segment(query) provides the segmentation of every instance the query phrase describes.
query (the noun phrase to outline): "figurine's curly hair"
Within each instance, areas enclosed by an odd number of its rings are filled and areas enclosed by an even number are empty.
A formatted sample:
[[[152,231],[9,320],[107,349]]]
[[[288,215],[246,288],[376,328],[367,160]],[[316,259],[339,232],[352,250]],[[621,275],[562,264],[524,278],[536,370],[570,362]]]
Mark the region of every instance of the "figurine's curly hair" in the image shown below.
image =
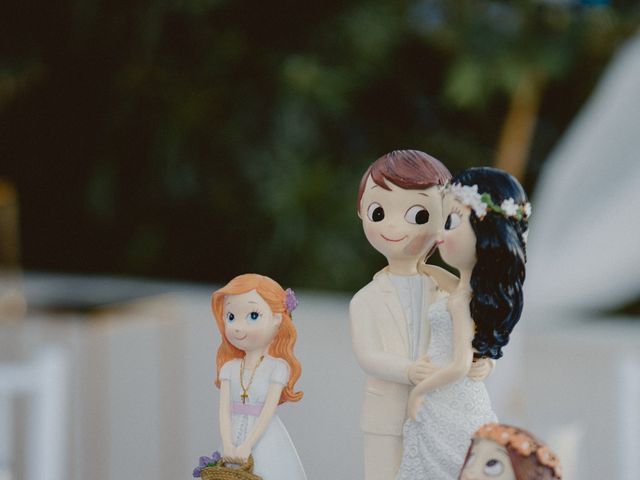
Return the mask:
[[[485,424],[473,436],[459,475],[458,480],[462,480],[464,470],[471,455],[475,441],[484,438],[504,447],[507,451],[516,480],[563,480],[562,467],[559,459],[549,448],[546,444],[527,431],[521,428],[503,424]],[[498,434],[507,433],[508,440],[498,439],[492,435],[487,435],[487,427],[497,427],[494,431]],[[523,450],[518,448],[513,441],[517,438],[521,445],[528,442],[530,453],[526,453],[527,449]]]
[[[470,305],[470,311],[476,326],[476,331],[472,344],[477,352],[475,356],[499,359],[503,355],[502,348],[508,343],[510,334],[520,318],[523,306],[523,295],[522,288],[525,278],[526,246],[524,234],[528,227],[528,220],[505,216],[494,212],[488,212],[482,219],[478,218],[472,208],[470,215],[470,222],[476,237],[476,264],[473,270],[470,282],[473,293]],[[488,193],[495,204],[500,205],[505,199],[512,198],[517,205],[527,203],[527,197],[522,187],[516,179],[504,171],[488,167],[478,167],[464,170],[454,177],[450,183],[470,186],[477,185],[479,194]]]
[[[222,341],[217,353],[216,364],[217,369],[216,386],[220,387],[219,373],[222,367],[228,360],[245,357],[245,352],[232,345],[226,337],[223,313],[225,295],[234,295],[246,293],[255,290],[267,303],[273,314],[282,314],[282,321],[275,337],[272,341],[268,352],[271,356],[285,360],[290,368],[290,377],[287,384],[283,389],[279,403],[299,401],[303,395],[302,391],[294,392],[294,386],[301,374],[301,367],[293,351],[297,336],[296,330],[290,313],[285,303],[286,297],[286,292],[278,283],[269,277],[257,274],[244,274],[236,277],[223,287],[213,293],[211,303],[213,313],[221,335]]]

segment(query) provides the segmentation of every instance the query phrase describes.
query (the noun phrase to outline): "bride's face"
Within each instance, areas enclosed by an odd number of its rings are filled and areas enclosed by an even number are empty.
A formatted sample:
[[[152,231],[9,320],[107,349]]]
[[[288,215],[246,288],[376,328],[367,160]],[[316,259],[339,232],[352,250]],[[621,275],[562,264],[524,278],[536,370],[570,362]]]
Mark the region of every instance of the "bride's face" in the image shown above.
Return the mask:
[[[505,448],[490,440],[481,438],[473,441],[471,451],[461,473],[460,480],[516,480],[515,474],[513,469],[509,455]]]
[[[476,238],[469,217],[472,210],[460,202],[450,193],[445,195],[443,202],[443,212],[446,219],[444,229],[440,231],[439,238],[440,242],[439,251],[442,258],[449,265],[459,270],[472,270],[476,262]]]

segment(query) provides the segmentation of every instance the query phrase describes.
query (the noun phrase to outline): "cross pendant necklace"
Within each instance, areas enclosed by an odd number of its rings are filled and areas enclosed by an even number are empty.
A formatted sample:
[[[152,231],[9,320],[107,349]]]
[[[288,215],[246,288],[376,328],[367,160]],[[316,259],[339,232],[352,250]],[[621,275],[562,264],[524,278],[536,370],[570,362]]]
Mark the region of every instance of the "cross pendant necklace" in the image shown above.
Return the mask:
[[[240,383],[242,390],[241,399],[243,404],[246,404],[246,400],[249,398],[248,391],[251,386],[254,379],[255,374],[263,359],[264,359],[264,355],[262,355],[254,367],[252,371],[248,385],[245,388],[244,381],[245,360],[244,356],[241,361],[240,370]]]

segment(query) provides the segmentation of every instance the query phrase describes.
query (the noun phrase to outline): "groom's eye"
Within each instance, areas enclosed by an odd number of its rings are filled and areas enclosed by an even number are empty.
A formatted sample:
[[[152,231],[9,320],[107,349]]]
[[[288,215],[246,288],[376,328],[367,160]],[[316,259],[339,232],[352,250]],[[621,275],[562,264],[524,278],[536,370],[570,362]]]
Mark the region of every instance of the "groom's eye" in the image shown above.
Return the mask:
[[[374,201],[367,209],[367,215],[369,219],[374,222],[379,222],[383,220],[385,216],[385,212],[381,205]]]
[[[412,224],[416,224],[420,225],[425,224],[429,221],[430,216],[428,211],[423,207],[419,205],[415,205],[408,209],[405,215],[405,220]]]

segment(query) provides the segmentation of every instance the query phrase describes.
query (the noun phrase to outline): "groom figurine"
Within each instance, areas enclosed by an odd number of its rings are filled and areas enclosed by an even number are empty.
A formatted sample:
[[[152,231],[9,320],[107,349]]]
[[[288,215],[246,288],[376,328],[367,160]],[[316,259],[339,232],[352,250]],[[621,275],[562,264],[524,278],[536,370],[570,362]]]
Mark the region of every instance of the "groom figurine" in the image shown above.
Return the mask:
[[[407,414],[407,402],[410,389],[437,369],[425,355],[430,341],[430,327],[427,316],[429,307],[443,291],[451,289],[458,279],[439,267],[424,264],[437,247],[436,236],[443,223],[441,188],[452,176],[440,161],[422,152],[413,150],[397,150],[382,156],[371,165],[362,177],[358,194],[358,215],[361,219],[366,237],[371,245],[386,257],[389,265],[376,274],[372,281],[355,294],[350,305],[351,332],[353,347],[358,363],[367,375],[361,425],[364,435],[365,480],[394,480],[402,458],[402,430]],[[493,365],[490,361],[475,362],[468,376],[482,380],[491,372]]]

